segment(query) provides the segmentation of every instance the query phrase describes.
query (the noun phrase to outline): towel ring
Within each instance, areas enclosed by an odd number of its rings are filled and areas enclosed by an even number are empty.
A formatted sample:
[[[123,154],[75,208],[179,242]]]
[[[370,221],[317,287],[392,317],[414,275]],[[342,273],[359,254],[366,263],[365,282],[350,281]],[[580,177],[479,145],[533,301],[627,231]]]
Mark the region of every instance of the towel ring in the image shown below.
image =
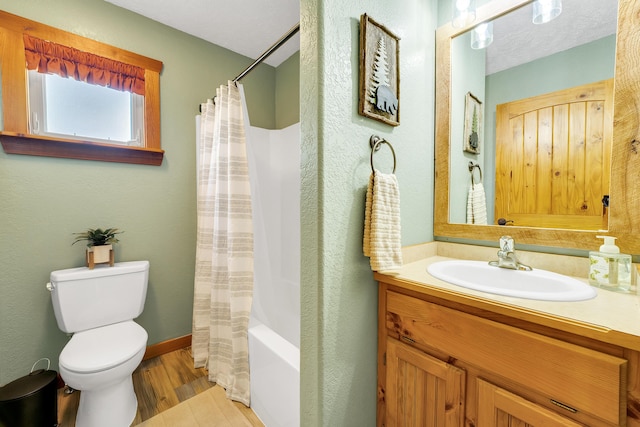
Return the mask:
[[[389,147],[392,153],[393,157],[393,169],[392,173],[395,173],[396,167],[396,156],[393,147],[390,142],[385,140],[381,138],[376,135],[371,135],[369,143],[370,141],[371,151],[370,160],[372,172],[375,172],[374,164],[373,159],[374,152],[378,151],[383,143],[386,143]]]
[[[482,182],[482,172],[481,168],[479,164],[474,164],[471,160],[468,165],[468,168],[471,175],[471,182],[473,186],[475,184],[474,179],[474,169],[477,168],[479,172],[480,178],[479,182]]]

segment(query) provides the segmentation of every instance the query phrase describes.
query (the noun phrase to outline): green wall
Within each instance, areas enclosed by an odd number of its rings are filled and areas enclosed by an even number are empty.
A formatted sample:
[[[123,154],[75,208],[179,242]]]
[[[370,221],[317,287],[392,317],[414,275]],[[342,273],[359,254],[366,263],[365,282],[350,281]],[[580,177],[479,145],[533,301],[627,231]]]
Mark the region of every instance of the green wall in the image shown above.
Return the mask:
[[[275,98],[275,125],[276,129],[281,129],[291,125],[300,121],[300,111],[299,107],[300,89],[300,52],[298,51],[277,67],[276,71]]]
[[[384,0],[302,0],[301,70],[302,188],[301,202],[302,242],[301,296],[302,300],[301,373],[301,426],[373,426],[376,417],[377,289],[367,258],[362,255],[362,243],[365,189],[371,171],[369,139],[372,134],[382,136],[393,144],[397,157],[397,169],[401,198],[402,244],[407,245],[433,240],[434,64],[434,35],[437,11],[435,1],[407,0],[400,5]],[[400,126],[394,127],[358,115],[358,69],[359,19],[364,12],[400,37]],[[390,152],[384,148],[374,156],[376,168],[390,172]]]
[[[191,333],[195,244],[195,120],[199,103],[215,94],[215,88],[240,73],[252,60],[157,23],[100,0],[0,0],[0,9],[18,15],[148,56],[164,62],[161,78],[161,135],[165,158],[161,167],[14,155],[8,155],[0,150],[0,324],[0,385],[27,374],[33,362],[42,357],[51,358],[53,369],[57,369],[58,355],[68,338],[57,328],[48,292],[44,289],[52,270],[81,266],[84,258],[81,244],[71,246],[74,233],[92,227],[114,226],[125,230],[116,249],[116,261],[148,259],[151,264],[149,287],[145,310],[138,320],[149,333],[149,345]],[[267,128],[276,128],[276,69],[262,64],[243,80],[252,124]],[[289,118],[292,114],[285,109],[298,110],[296,100],[288,101],[280,115]],[[282,82],[279,93],[290,91]]]

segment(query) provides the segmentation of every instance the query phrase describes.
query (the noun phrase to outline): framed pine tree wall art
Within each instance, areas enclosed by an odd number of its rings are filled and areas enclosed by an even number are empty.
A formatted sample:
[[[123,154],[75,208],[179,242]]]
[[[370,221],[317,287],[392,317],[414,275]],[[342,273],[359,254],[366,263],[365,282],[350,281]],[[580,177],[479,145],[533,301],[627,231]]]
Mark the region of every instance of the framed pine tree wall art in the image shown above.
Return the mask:
[[[475,154],[479,154],[484,132],[482,127],[484,122],[483,115],[483,109],[482,102],[471,93],[467,92],[465,99],[464,132],[463,151]]]
[[[400,123],[399,114],[400,109],[399,100],[400,77],[399,72],[399,38],[384,26],[376,22],[364,13],[360,20],[360,53],[359,76],[359,114],[397,127]]]

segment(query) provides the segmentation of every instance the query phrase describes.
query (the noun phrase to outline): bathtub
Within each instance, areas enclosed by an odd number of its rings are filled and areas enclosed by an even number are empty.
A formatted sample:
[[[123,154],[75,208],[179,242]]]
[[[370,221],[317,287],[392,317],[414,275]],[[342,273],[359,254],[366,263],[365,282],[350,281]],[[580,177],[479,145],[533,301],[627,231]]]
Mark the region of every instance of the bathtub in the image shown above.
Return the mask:
[[[251,382],[251,408],[267,427],[298,427],[300,418],[299,388],[300,384],[300,362],[299,349],[281,336],[265,325],[256,321],[253,326],[249,328],[249,355]]]
[[[300,427],[300,352],[299,348],[300,336],[300,295],[298,282],[281,279],[270,281],[261,276],[256,278],[257,285],[254,289],[254,298],[248,333],[249,351],[251,408],[267,427]]]
[[[268,130],[249,126],[247,130],[247,142],[252,200],[254,235],[254,277],[253,300],[249,326],[249,352],[251,395],[251,408],[267,427],[299,427],[300,423],[300,355],[300,181],[300,123],[284,129]]]

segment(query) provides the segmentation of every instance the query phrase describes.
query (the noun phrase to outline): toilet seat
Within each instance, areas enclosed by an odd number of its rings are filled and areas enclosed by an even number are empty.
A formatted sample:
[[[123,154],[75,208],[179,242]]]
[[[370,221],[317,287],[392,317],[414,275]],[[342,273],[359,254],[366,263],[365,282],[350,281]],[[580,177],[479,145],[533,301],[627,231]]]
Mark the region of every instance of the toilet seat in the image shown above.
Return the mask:
[[[148,334],[142,327],[133,321],[128,321],[75,333],[60,354],[59,364],[66,369],[78,373],[94,373],[104,371],[122,364],[136,355],[146,346]]]

